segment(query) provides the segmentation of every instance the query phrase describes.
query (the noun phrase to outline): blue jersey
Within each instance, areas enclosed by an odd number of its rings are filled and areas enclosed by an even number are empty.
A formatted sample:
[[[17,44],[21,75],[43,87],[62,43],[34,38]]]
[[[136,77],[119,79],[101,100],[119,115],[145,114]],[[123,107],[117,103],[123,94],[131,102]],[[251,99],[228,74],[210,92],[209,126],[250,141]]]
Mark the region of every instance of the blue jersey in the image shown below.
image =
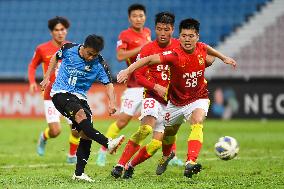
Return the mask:
[[[101,55],[98,55],[93,61],[87,62],[80,56],[79,52],[80,44],[66,43],[56,54],[57,60],[62,60],[56,79],[52,87],[52,93],[54,94],[60,92],[67,92],[78,95],[86,99],[87,95],[87,92],[95,81],[99,81],[104,84],[107,84],[112,82],[111,76],[109,71],[108,66]]]

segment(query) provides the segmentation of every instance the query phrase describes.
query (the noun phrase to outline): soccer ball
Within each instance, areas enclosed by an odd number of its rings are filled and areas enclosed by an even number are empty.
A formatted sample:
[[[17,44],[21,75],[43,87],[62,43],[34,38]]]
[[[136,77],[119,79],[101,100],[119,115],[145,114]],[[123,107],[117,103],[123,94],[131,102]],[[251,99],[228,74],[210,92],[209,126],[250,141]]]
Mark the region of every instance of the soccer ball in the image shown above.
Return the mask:
[[[218,142],[215,145],[215,152],[218,157],[223,160],[228,160],[232,159],[237,156],[237,155],[239,151],[239,147],[237,142],[235,138],[229,136],[226,136],[219,138]]]

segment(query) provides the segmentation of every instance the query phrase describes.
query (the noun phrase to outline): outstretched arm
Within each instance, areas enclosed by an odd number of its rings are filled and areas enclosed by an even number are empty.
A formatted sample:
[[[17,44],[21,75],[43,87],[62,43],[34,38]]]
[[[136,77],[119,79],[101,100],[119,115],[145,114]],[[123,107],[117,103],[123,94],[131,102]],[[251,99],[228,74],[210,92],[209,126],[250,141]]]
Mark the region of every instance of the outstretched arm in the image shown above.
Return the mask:
[[[50,63],[47,71],[42,82],[40,83],[42,91],[43,90],[44,90],[47,85],[48,85],[50,76],[53,71],[54,73],[55,68],[57,67],[58,61],[56,57],[56,54],[54,54],[50,60]]]
[[[232,65],[235,69],[236,65],[236,61],[230,57],[225,56],[225,55],[220,52],[209,46],[207,46],[207,52],[208,54],[216,57],[220,59],[226,64]]]
[[[115,113],[116,111],[116,104],[114,91],[114,87],[112,83],[108,83],[110,84],[105,85],[107,91],[107,95],[109,100],[109,107],[108,112],[109,110],[109,115],[111,115]]]
[[[125,82],[130,74],[139,68],[140,68],[146,65],[152,64],[156,64],[161,63],[160,56],[159,54],[154,54],[141,59],[137,61],[130,65],[127,69],[121,70],[117,76],[117,82],[121,83]]]

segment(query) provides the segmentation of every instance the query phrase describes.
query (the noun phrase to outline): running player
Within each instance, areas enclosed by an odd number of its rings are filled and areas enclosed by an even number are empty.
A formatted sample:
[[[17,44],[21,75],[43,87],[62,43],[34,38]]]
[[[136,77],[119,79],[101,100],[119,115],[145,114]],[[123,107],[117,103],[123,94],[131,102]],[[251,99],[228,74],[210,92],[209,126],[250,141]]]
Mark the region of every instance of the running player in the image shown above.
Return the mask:
[[[28,75],[30,86],[30,92],[34,93],[38,89],[37,84],[35,80],[35,75],[37,67],[42,63],[43,71],[45,74],[49,65],[50,59],[62,46],[66,41],[67,31],[70,25],[69,21],[63,17],[56,17],[48,20],[48,26],[52,39],[49,41],[39,45],[36,50],[28,68]],[[59,135],[61,131],[60,120],[60,113],[56,109],[53,104],[51,100],[50,93],[51,87],[55,79],[55,74],[51,75],[50,83],[45,90],[43,94],[44,102],[45,115],[48,126],[45,131],[40,133],[39,139],[37,147],[37,152],[40,156],[44,155],[46,143],[49,138],[55,138]],[[69,152],[67,159],[67,163],[76,163],[76,152],[79,142],[79,137],[77,133],[71,131],[69,139],[69,145],[70,143]],[[73,124],[69,119],[68,124]]]
[[[57,110],[72,121],[73,125],[73,129],[75,129],[79,132],[81,137],[77,152],[77,161],[75,173],[72,178],[75,180],[82,180],[90,182],[94,182],[84,171],[86,165],[90,154],[91,145],[93,140],[104,146],[111,154],[115,152],[124,139],[124,136],[114,139],[107,138],[97,130],[93,128],[92,119],[92,113],[87,101],[87,92],[95,81],[98,80],[105,85],[109,101],[109,113],[112,114],[116,112],[115,99],[114,90],[110,73],[107,65],[100,53],[104,46],[104,41],[102,37],[93,34],[88,36],[85,40],[84,45],[68,43],[63,46],[51,59],[50,65],[42,82],[41,83],[42,88],[44,88],[48,85],[50,76],[55,69],[59,60],[62,60],[57,76],[50,93],[54,104]]]
[[[127,66],[131,65],[135,61],[137,56],[141,49],[144,45],[151,41],[151,33],[149,28],[144,27],[146,19],[146,9],[143,5],[139,4],[131,4],[128,9],[128,16],[130,27],[120,33],[118,42],[117,43],[117,59],[120,61],[126,61]],[[129,76],[127,84],[127,88],[124,92],[121,101],[120,113],[118,116],[117,120],[110,125],[105,135],[110,138],[115,138],[122,129],[127,125],[134,115],[135,113],[139,111],[143,97],[143,90],[144,88],[137,84],[134,74]],[[102,146],[99,151],[96,163],[100,166],[105,166],[106,158],[106,149]]]
[[[235,67],[236,63],[233,59],[224,55],[206,44],[199,42],[199,22],[194,19],[190,18],[182,21],[179,26],[179,32],[180,46],[173,50],[149,56],[139,60],[126,69],[120,72],[117,77],[118,82],[123,82],[127,79],[128,75],[138,68],[150,64],[162,64],[170,66],[171,73],[171,77],[168,94],[169,94],[169,102],[167,105],[165,117],[165,138],[175,136],[183,119],[187,120],[191,126],[191,131],[188,140],[188,149],[186,165],[183,175],[189,178],[201,171],[201,164],[197,163],[196,161],[202,146],[203,138],[203,122],[208,111],[209,103],[207,87],[207,83],[204,77],[205,65],[205,59],[208,54],[219,58],[225,63]],[[169,144],[172,144],[176,141],[172,140]]]

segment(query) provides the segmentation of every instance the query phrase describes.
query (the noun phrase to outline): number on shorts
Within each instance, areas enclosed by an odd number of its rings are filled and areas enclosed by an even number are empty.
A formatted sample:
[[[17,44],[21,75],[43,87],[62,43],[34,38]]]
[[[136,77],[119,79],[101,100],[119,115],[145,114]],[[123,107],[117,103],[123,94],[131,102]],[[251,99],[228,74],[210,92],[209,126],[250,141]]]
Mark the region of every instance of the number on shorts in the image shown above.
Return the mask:
[[[143,106],[144,104],[144,109],[151,108],[153,108],[155,104],[155,100],[148,100],[148,99],[144,102]]]
[[[56,114],[56,110],[54,108],[50,107],[49,106],[47,111],[48,115],[55,115]]]
[[[168,111],[165,115],[165,121],[169,122],[170,118],[170,113]]]
[[[124,107],[128,108],[128,109],[132,108],[133,104],[133,100],[125,99],[124,103]]]

